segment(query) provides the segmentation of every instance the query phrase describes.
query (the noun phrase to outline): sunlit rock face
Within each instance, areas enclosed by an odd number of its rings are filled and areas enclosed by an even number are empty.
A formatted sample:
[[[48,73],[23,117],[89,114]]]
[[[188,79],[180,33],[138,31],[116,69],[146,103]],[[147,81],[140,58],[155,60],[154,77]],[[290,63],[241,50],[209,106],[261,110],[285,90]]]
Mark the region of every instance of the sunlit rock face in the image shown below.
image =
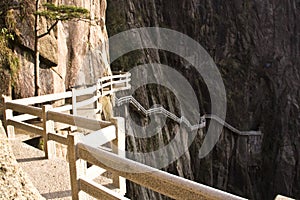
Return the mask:
[[[226,121],[241,130],[259,130],[263,133],[262,137],[240,137],[225,129],[213,151],[205,158],[199,159],[198,154],[202,141],[201,133],[194,141],[187,152],[177,161],[164,168],[170,172],[236,194],[252,199],[273,199],[278,193],[300,199],[300,167],[299,163],[300,149],[300,117],[299,112],[300,94],[299,90],[300,76],[299,65],[300,43],[299,13],[300,4],[297,0],[283,1],[234,1],[230,2],[211,0],[176,0],[172,1],[162,0],[142,1],[130,0],[126,1],[116,0],[108,2],[107,22],[108,32],[110,36],[131,28],[157,26],[168,28],[184,33],[200,43],[206,49],[217,65],[221,73],[226,88],[227,100],[227,114]],[[155,62],[166,64],[181,72],[193,87],[198,97],[201,114],[210,112],[210,99],[205,85],[198,74],[188,67],[186,62],[178,57],[167,52],[148,49],[143,51],[136,51],[117,61],[112,67],[116,69],[129,70],[138,64]],[[178,105],[170,92],[158,87],[141,87],[134,95],[146,108],[150,108],[153,104],[161,104],[178,115]],[[156,137],[151,140],[141,140],[130,136],[127,141],[128,151],[150,151],[156,148],[160,137],[172,138],[179,131],[171,120]],[[128,184],[129,196],[135,199],[163,199],[166,198],[133,184]],[[130,107],[129,112],[135,123],[142,124],[148,124],[147,119],[140,115],[139,112]],[[128,131],[135,135],[135,130],[128,124]],[[141,73],[140,78],[145,78]],[[156,71],[158,77],[160,72]],[[144,161],[150,163],[155,161]]]
[[[76,85],[81,85],[94,83],[96,79],[106,74],[110,74],[110,68],[108,64],[108,52],[107,33],[105,24],[106,10],[106,0],[86,1],[74,0],[70,1],[58,0],[48,1],[40,0],[40,10],[45,2],[52,3],[56,5],[72,5],[89,9],[92,20],[74,20],[59,22],[55,28],[47,35],[39,40],[40,45],[40,61],[41,67],[40,72],[41,94],[62,92]],[[14,52],[18,55],[21,67],[18,73],[17,81],[14,85],[12,95],[16,98],[28,97],[34,95],[34,26],[35,0],[27,0],[23,1],[14,1],[8,10],[4,20],[5,23],[15,35],[15,41],[12,43]],[[54,23],[42,17],[39,22],[40,29],[39,34],[45,33],[49,27]]]
[[[93,83],[101,76],[111,74],[109,65],[108,64],[108,52],[107,33],[105,24],[106,12],[106,0],[86,1],[72,0],[74,1],[66,1],[62,0],[57,2],[60,4],[68,4],[83,7],[89,10],[92,20],[91,22],[87,21],[72,21],[63,24],[60,28],[62,38],[66,40],[61,42],[69,48],[66,55],[69,63],[64,63],[67,70],[65,83],[67,88],[75,85],[79,85]]]
[[[75,20],[59,22],[49,34],[39,39],[40,55],[40,78],[41,94],[47,94],[63,92],[70,89],[74,86],[90,84],[95,83],[97,79],[105,75],[110,75],[111,72],[108,60],[108,38],[105,24],[106,12],[106,0],[87,0],[83,1],[79,0],[67,1],[62,0],[52,1],[40,0],[40,10],[45,2],[52,3],[56,5],[71,5],[85,8],[90,11],[91,20]],[[13,83],[9,72],[0,70],[0,95],[3,94],[17,98],[24,98],[34,96],[35,92],[34,77],[34,46],[35,42],[34,33],[34,27],[35,0],[20,0],[8,2],[4,1],[0,1],[0,5],[6,5],[0,8],[1,12],[0,20],[15,36],[14,41],[10,43],[10,47],[17,56],[19,61],[20,67],[15,78]],[[54,22],[45,19],[41,17],[39,23],[39,34],[45,33]],[[57,144],[57,156],[66,158],[67,150],[64,145]],[[67,134],[67,131],[60,131],[60,134]],[[60,101],[55,104],[65,103]],[[0,109],[2,104],[0,102]]]

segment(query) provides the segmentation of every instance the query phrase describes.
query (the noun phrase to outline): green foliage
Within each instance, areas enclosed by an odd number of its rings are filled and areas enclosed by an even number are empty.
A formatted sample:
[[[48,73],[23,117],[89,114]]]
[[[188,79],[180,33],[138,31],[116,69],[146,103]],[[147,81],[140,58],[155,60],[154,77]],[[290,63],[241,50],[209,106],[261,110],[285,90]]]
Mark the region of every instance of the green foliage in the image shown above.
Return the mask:
[[[70,5],[61,5],[57,6],[53,4],[49,3],[47,3],[43,5],[46,9],[42,11],[36,12],[37,15],[43,16],[50,20],[59,20],[63,21],[75,19],[89,19],[90,17],[89,11],[87,9]]]
[[[19,61],[18,57],[14,54],[10,48],[8,48],[8,40],[13,40],[14,38],[12,34],[8,32],[9,31],[5,28],[2,28],[0,31],[0,70],[9,70],[13,80],[15,79],[19,69],[20,68]]]
[[[13,34],[10,32],[9,32],[7,28],[1,28],[0,32],[1,36],[3,36],[8,40],[14,40],[14,34]]]
[[[10,11],[7,11],[5,18],[5,28],[1,29],[4,31],[1,33],[5,34],[11,38],[8,39],[14,39],[13,35],[11,34],[14,33],[15,33],[17,29],[17,21],[16,16],[13,10],[8,10]],[[8,35],[9,34],[11,35]]]
[[[44,140],[42,137],[39,141],[38,148],[39,149],[43,151],[44,151]]]

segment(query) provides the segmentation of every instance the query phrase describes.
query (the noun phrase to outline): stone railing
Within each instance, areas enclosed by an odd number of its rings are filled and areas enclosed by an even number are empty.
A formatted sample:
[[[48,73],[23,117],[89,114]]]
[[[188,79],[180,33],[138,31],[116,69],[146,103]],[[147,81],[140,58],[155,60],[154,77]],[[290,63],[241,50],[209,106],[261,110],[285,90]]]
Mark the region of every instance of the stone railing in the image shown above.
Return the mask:
[[[120,90],[129,88],[130,75],[124,74],[100,79],[96,84],[83,89],[75,89],[71,92],[41,96],[15,100],[10,100],[4,97],[4,120],[7,133],[11,139],[14,135],[14,128],[19,128],[40,135],[44,138],[45,158],[53,158],[55,154],[55,148],[54,141],[67,146],[70,175],[71,179],[72,197],[74,200],[81,199],[85,199],[86,193],[99,199],[128,199],[125,197],[126,189],[126,179],[167,196],[176,199],[233,199],[242,200],[244,198],[201,184],[182,178],[134,161],[126,158],[125,153],[125,129],[124,118],[113,118],[109,121],[90,119],[76,115],[76,110],[81,107],[91,104],[96,104],[95,108],[97,109],[98,98]],[[105,187],[93,181],[92,177],[86,175],[92,173],[94,178],[106,170],[112,172],[113,176],[113,185],[119,188],[119,193]],[[72,98],[72,104],[53,108],[51,105],[43,105],[42,108],[33,106],[34,105]],[[72,129],[73,133],[63,136],[56,133],[55,123],[61,123]],[[31,124],[27,121],[38,118],[42,120],[42,126]],[[83,95],[93,96],[80,102],[76,99]],[[111,141],[111,151],[106,148],[98,148]],[[91,131],[85,135],[79,132],[80,128]],[[87,163],[94,164],[87,170]]]

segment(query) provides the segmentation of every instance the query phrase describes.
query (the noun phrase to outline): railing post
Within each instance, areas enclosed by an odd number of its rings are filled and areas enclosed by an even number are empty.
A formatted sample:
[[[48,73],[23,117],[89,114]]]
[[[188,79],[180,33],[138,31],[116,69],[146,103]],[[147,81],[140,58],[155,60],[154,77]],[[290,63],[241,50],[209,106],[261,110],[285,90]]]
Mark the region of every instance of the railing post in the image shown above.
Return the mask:
[[[100,79],[97,80],[96,92],[97,98],[98,98],[96,102],[95,100],[96,118],[97,120],[101,120],[101,111],[102,113],[101,109],[101,105],[100,102],[101,94],[100,90],[101,88],[100,83]]]
[[[76,89],[74,88],[72,88],[72,113],[71,111],[72,115],[76,116],[77,114],[77,108],[76,106],[77,102]],[[77,127],[75,126],[71,126],[71,131],[77,130]]]
[[[129,81],[130,73],[128,73],[125,75],[126,79],[125,88],[128,88],[129,90]]]
[[[115,117],[111,119],[111,121],[116,127],[116,139],[112,141],[112,149],[113,153],[117,154],[121,157],[125,158],[126,157],[125,146],[125,127],[124,118],[120,117]],[[113,175],[113,184],[114,186],[119,188],[121,194],[125,195],[126,191],[126,179],[122,177],[115,175]]]
[[[77,111],[76,104],[77,103],[76,100],[76,89],[74,88],[72,88],[72,113],[73,115],[77,115]]]
[[[100,78],[100,82],[101,94],[102,98],[104,96],[103,93],[103,85],[102,87],[103,83],[102,78]]]
[[[112,94],[113,90],[113,76],[111,74],[110,79],[110,94]]]
[[[56,148],[55,141],[49,141],[48,138],[48,133],[55,133],[54,126],[54,121],[48,119],[47,115],[49,110],[51,110],[53,107],[50,105],[44,105],[42,109],[43,111],[43,127],[44,131],[43,135],[44,143],[44,147],[45,157],[48,159],[52,159],[56,157]]]
[[[3,102],[3,115],[5,128],[7,135],[8,138],[15,138],[15,133],[14,126],[8,125],[7,120],[12,119],[13,117],[13,110],[9,109],[7,109],[6,104],[8,102],[12,99],[11,98],[7,96],[3,95],[2,94]]]
[[[79,181],[79,178],[86,175],[87,166],[87,162],[81,159],[78,159],[77,152],[78,135],[74,134],[69,134],[67,138],[68,138],[68,157],[70,174],[71,184],[72,196],[72,200],[79,200],[86,199],[86,196],[84,192],[80,191],[79,184],[78,179]]]

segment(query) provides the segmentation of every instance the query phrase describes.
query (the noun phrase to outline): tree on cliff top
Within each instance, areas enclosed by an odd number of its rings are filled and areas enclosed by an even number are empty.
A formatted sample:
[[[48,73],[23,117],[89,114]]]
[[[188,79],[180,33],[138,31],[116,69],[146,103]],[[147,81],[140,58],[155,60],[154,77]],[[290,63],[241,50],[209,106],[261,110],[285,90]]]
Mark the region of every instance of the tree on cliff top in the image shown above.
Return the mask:
[[[36,0],[35,26],[35,45],[34,49],[35,55],[35,60],[34,64],[35,72],[34,71],[35,77],[35,96],[39,96],[40,94],[39,72],[39,62],[40,64],[39,57],[39,39],[49,34],[54,28],[58,23],[59,21],[80,20],[89,19],[90,17],[89,11],[87,9],[70,5],[58,5],[58,6],[49,3],[43,4],[44,9],[40,12],[39,5],[39,0]],[[39,34],[39,17],[42,17],[41,16],[53,22],[51,26],[49,27],[45,33]]]

